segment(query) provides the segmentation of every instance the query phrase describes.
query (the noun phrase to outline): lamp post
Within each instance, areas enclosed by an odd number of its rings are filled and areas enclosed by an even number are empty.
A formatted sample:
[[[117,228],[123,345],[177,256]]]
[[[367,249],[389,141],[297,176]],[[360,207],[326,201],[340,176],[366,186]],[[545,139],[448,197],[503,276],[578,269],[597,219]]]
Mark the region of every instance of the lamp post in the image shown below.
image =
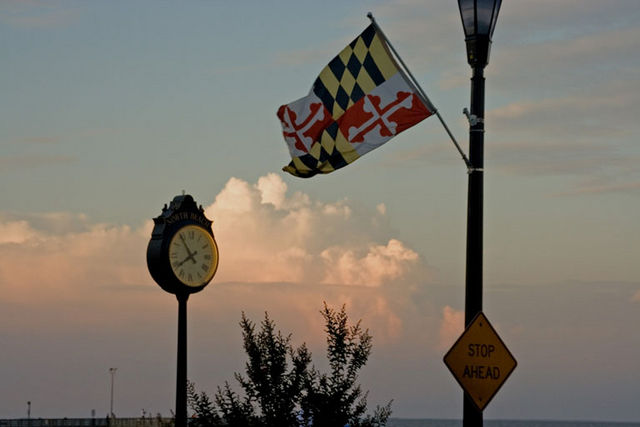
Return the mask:
[[[492,36],[502,0],[458,0],[465,37],[468,63],[472,69],[470,113],[466,112],[470,123],[469,146],[469,159],[467,233],[466,264],[465,297],[465,328],[469,325],[475,316],[482,311],[483,269],[483,178],[484,156],[484,69],[488,63]],[[482,413],[465,394],[463,414],[463,427],[483,427]]]
[[[110,398],[110,418],[115,418],[115,416],[113,410],[114,390],[114,378],[117,368],[109,368],[109,371],[111,375],[111,379]]]

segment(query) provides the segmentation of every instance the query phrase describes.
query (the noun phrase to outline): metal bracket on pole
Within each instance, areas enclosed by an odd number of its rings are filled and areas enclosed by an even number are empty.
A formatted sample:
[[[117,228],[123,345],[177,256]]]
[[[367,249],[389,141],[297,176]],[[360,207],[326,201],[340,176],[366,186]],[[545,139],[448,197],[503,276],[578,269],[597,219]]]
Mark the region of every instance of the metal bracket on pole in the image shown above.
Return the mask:
[[[473,126],[477,125],[479,123],[484,123],[484,119],[482,117],[478,117],[474,114],[470,114],[468,109],[466,108],[467,107],[463,108],[463,113],[467,118],[469,122],[470,125]]]
[[[463,113],[467,118],[470,125],[472,127],[480,123],[484,123],[484,119],[475,115],[476,114],[470,114],[469,110],[465,107],[463,109]],[[472,167],[469,162],[467,170],[467,173],[470,174],[474,172],[484,172],[484,168],[478,168]],[[471,132],[484,132],[484,129],[471,129]]]

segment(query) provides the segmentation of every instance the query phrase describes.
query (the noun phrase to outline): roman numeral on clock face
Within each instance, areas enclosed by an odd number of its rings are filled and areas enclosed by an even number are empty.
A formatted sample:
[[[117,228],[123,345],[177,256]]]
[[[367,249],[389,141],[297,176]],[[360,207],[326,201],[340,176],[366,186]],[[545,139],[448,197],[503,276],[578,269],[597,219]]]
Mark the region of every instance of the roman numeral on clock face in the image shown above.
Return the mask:
[[[168,255],[173,273],[178,280],[185,285],[191,287],[198,287],[207,283],[214,275],[217,265],[217,248],[213,239],[207,230],[195,225],[186,225],[181,228],[171,239],[168,250]]]

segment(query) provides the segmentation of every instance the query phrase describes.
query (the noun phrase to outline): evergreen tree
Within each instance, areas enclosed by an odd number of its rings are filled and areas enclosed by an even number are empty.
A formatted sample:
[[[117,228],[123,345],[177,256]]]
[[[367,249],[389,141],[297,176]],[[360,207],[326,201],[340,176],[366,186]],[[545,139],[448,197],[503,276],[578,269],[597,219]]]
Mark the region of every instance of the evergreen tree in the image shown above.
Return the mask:
[[[197,416],[188,422],[191,427],[215,427],[223,425],[222,420],[218,414],[213,403],[205,392],[198,393],[195,391],[195,387],[192,382],[188,382],[187,389],[187,393],[189,405]]]
[[[391,413],[390,402],[385,407],[377,407],[373,415],[365,415],[367,392],[363,393],[360,386],[356,383],[359,370],[366,364],[372,348],[372,339],[367,330],[362,330],[359,322],[350,327],[344,305],[339,312],[329,308],[325,303],[322,311],[327,335],[327,353],[330,369],[330,374],[320,373],[315,367],[309,368],[311,356],[304,344],[295,349],[291,344],[291,335],[284,337],[266,313],[259,332],[255,325],[242,314],[241,326],[243,337],[243,346],[248,358],[245,368],[245,376],[235,372],[235,377],[244,393],[243,397],[233,391],[229,383],[218,389],[213,401],[203,392],[197,394],[192,384],[189,390],[189,403],[196,416],[194,423],[195,427],[298,427],[302,426],[325,427],[377,427],[385,425]]]
[[[372,348],[372,338],[368,331],[362,329],[360,321],[350,327],[344,305],[339,312],[330,308],[325,303],[322,312],[325,322],[325,331],[327,335],[327,356],[331,373],[323,374],[313,368],[307,378],[306,394],[302,400],[303,417],[307,425],[333,427],[341,427],[348,424],[352,427],[384,426],[391,413],[391,401],[384,407],[377,407],[372,417],[365,415],[367,405],[366,400],[368,392],[363,393],[361,387],[357,382],[358,372],[366,364]]]

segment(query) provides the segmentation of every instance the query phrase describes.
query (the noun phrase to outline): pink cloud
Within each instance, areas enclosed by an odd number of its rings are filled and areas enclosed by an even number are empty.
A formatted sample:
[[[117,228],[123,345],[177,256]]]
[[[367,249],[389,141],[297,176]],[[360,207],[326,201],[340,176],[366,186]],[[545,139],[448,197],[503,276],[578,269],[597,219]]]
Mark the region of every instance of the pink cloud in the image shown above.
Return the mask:
[[[0,246],[0,287],[5,301],[26,302],[60,300],[75,300],[95,296],[101,289],[113,286],[149,284],[144,262],[145,250],[145,241],[142,233],[125,226],[121,227],[101,225],[95,225],[86,231],[55,234],[35,229],[23,221],[0,224],[0,233],[4,231]]]
[[[206,209],[207,215],[214,219],[214,231],[220,247],[221,259],[217,280],[244,282],[291,282],[319,284],[378,286],[400,278],[419,262],[419,256],[397,239],[390,239],[383,244],[369,240],[369,230],[362,225],[371,223],[371,219],[379,214],[378,210],[369,214],[369,219],[354,213],[346,200],[333,203],[314,202],[305,194],[295,193],[288,198],[286,184],[277,174],[270,174],[259,179],[257,184],[253,186],[243,180],[232,178],[218,195],[213,204]]]
[[[322,301],[338,307],[345,303],[355,318],[366,317],[368,326],[375,327],[379,339],[389,340],[401,334],[403,322],[397,303],[391,304],[388,298],[394,293],[407,292],[396,284],[413,280],[421,266],[419,255],[393,236],[384,224],[372,228],[372,219],[380,216],[379,207],[364,212],[353,209],[346,200],[329,203],[311,200],[308,195],[301,193],[288,194],[286,184],[278,175],[270,174],[252,184],[237,178],[230,179],[205,212],[214,221],[213,230],[220,249],[220,266],[212,284],[196,299],[207,308],[208,316],[238,316],[241,310],[285,312],[285,321],[298,325],[317,325]],[[94,324],[102,322],[109,313],[119,313],[120,322],[136,321],[143,306],[146,318],[152,319],[160,315],[155,307],[168,298],[151,279],[146,266],[146,248],[151,232],[151,220],[138,227],[93,224],[83,215],[49,213],[25,215],[23,219],[0,215],[0,303],[23,307],[33,314],[29,319],[20,319],[34,325],[53,324],[60,322]],[[56,318],[56,310],[74,314],[74,319]]]
[[[0,244],[15,243],[19,244],[36,237],[36,232],[31,227],[27,221],[23,220],[11,221],[0,223]]]
[[[464,312],[456,310],[447,305],[442,310],[442,318],[439,331],[439,339],[437,348],[440,350],[447,350],[452,346],[464,330]]]
[[[395,239],[391,239],[386,245],[370,245],[363,256],[358,256],[354,250],[342,247],[332,247],[322,251],[321,255],[327,267],[323,283],[334,283],[367,286],[378,286],[402,276],[418,259],[418,254],[410,249],[406,248],[403,243]]]

